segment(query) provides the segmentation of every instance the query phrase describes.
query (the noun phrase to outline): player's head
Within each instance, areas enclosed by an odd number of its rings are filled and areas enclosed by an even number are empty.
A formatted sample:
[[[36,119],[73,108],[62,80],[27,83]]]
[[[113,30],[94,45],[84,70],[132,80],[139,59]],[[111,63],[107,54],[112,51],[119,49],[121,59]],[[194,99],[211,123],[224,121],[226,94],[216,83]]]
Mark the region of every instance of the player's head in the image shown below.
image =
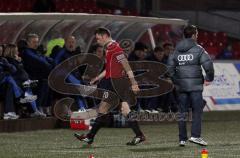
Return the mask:
[[[26,39],[28,48],[37,49],[39,45],[39,36],[36,34],[28,34]]]
[[[163,44],[163,47],[165,56],[169,56],[174,50],[174,47],[172,43],[167,42]]]
[[[70,35],[70,36],[65,37],[64,41],[65,39],[65,47],[68,51],[72,52],[76,50],[76,40],[74,36]]]
[[[111,40],[111,34],[109,30],[105,28],[101,27],[100,27],[96,29],[94,33],[97,43],[103,46],[105,43],[109,41],[110,38]]]
[[[136,43],[135,44],[134,53],[138,59],[139,60],[144,60],[146,58],[147,52],[148,50],[146,49],[148,49],[146,45],[144,43],[138,42]]]
[[[189,25],[185,27],[184,30],[184,37],[187,38],[194,38],[192,39],[197,40],[198,34],[197,27],[193,25]]]
[[[162,47],[158,46],[154,48],[154,56],[160,61],[162,61],[164,57],[164,49]]]

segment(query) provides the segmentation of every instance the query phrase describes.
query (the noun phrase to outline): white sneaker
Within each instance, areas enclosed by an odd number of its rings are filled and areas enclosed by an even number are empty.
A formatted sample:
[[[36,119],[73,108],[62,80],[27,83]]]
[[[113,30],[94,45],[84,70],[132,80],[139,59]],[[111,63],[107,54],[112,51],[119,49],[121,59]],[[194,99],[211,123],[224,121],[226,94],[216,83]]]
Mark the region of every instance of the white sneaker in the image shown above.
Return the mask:
[[[9,113],[5,113],[3,119],[6,120],[14,120],[19,118],[19,115],[15,115],[17,114],[14,112],[7,112]]]
[[[37,86],[38,80],[27,80],[22,83],[23,87],[27,88],[28,87],[33,87]]]
[[[142,109],[140,109],[136,112],[143,113],[146,111]]]
[[[39,111],[36,111],[29,116],[34,117],[40,117],[42,118],[46,117],[46,114],[43,113]]]
[[[24,104],[25,103],[33,102],[34,101],[38,98],[37,97],[36,95],[25,95],[24,98],[20,98],[20,103]]]
[[[179,146],[184,147],[186,145],[186,141],[180,141],[179,144]]]
[[[160,112],[158,111],[153,109],[151,112],[151,113],[156,114]]]
[[[190,142],[195,143],[199,145],[206,146],[209,144],[206,142],[201,138],[199,138],[191,137],[189,140]]]
[[[150,113],[151,113],[151,110],[144,110],[145,112]]]
[[[78,112],[86,112],[86,109],[84,108],[80,109],[79,108]]]

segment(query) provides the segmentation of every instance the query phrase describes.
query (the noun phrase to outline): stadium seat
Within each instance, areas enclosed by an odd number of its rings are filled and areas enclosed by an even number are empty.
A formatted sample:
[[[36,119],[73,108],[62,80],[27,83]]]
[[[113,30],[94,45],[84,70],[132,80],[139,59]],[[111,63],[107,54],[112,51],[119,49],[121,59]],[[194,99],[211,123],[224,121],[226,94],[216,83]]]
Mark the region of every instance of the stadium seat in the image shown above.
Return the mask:
[[[226,44],[228,39],[227,38],[227,34],[224,32],[219,32],[218,35],[218,37],[217,37],[219,41],[220,41],[224,44]]]
[[[234,58],[239,59],[240,59],[240,42],[238,41],[234,42],[233,41],[232,47],[234,54]]]
[[[210,41],[213,42],[214,45],[218,45],[220,43],[218,42],[222,42],[218,39],[218,32],[213,32],[211,33],[210,34]]]
[[[210,36],[209,38],[209,33],[205,31],[204,32],[200,31],[199,33],[198,40],[201,44],[201,42],[205,44],[204,45],[210,42],[209,40]]]
[[[219,46],[218,48],[217,46],[212,43],[214,42],[210,42],[208,46],[205,47],[206,51],[210,54],[210,56],[214,59],[217,57],[220,52]]]

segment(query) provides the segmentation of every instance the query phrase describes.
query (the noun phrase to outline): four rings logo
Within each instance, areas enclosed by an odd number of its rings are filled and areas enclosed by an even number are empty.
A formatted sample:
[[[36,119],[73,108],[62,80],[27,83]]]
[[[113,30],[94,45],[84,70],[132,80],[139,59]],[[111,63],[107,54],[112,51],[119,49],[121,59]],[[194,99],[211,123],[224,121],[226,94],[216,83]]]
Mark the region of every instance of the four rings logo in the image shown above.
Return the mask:
[[[179,62],[192,61],[194,58],[192,54],[187,54],[183,55],[178,55],[177,59],[178,59]]]

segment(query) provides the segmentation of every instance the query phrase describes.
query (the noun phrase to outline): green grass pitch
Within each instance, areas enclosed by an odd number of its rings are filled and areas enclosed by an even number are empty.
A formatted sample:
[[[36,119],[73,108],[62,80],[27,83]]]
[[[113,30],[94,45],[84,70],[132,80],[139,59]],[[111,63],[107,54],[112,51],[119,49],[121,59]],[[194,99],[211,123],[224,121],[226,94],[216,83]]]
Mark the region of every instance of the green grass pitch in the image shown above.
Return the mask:
[[[162,123],[151,125],[143,125],[141,126],[147,138],[146,142],[137,146],[130,147],[125,145],[126,142],[133,138],[133,132],[127,128],[105,128],[101,129],[96,137],[95,142],[90,148],[84,147],[82,142],[80,142],[73,137],[74,131],[67,129],[47,130],[28,132],[4,133],[0,133],[0,158],[78,158],[88,158],[92,153],[95,158],[200,158],[202,147],[188,142],[186,147],[178,147],[178,132],[177,123],[172,122],[168,123]],[[202,136],[209,144],[207,148],[209,152],[209,158],[236,158],[240,157],[240,112],[213,112],[205,114],[203,125]]]

